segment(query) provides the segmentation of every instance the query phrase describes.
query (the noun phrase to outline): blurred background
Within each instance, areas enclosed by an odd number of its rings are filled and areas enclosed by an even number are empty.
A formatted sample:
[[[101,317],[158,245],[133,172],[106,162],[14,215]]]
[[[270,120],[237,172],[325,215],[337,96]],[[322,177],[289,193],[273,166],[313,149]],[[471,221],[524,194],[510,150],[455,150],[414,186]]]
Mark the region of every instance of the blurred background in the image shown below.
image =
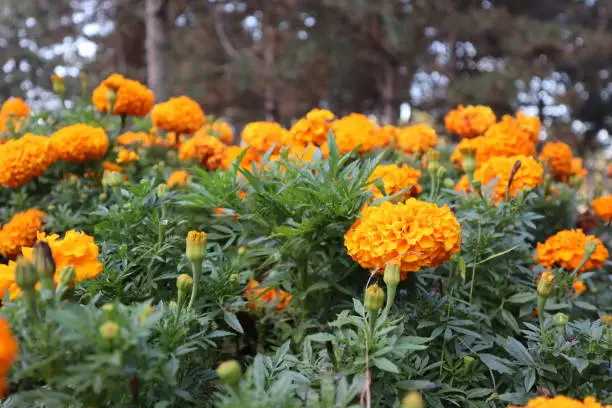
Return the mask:
[[[65,76],[68,95],[80,96],[84,72],[90,90],[109,73],[117,72],[148,84],[154,91],[158,102],[184,93],[200,101],[206,113],[223,117],[238,128],[252,120],[276,120],[287,125],[313,107],[325,107],[340,115],[355,111],[376,115],[384,122],[394,123],[425,112],[437,120],[458,103],[490,105],[499,116],[521,109],[540,118],[545,126],[542,138],[566,141],[581,155],[597,152],[596,156],[610,158],[612,123],[612,0],[256,0],[234,1],[212,0],[1,0],[0,13],[0,101],[12,96],[23,96],[35,109],[55,109],[62,106],[52,92],[50,74]]]

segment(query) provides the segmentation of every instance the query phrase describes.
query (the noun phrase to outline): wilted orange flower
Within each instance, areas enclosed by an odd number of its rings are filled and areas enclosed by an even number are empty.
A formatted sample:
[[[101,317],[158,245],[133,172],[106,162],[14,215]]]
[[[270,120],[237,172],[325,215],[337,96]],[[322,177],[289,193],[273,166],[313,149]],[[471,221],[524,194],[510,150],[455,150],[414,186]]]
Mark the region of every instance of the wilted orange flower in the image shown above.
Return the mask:
[[[103,168],[107,171],[112,172],[121,172],[123,169],[123,167],[115,163],[110,162],[108,161],[104,161],[102,164]]]
[[[477,149],[476,155],[477,167],[494,157],[508,157],[518,155],[531,156],[535,156],[536,152],[535,143],[531,140],[531,136],[526,132],[521,130],[518,120],[510,116],[506,115],[502,120],[489,128]]]
[[[121,147],[118,152],[117,159],[117,163],[123,165],[129,164],[140,159],[139,155],[135,152]]]
[[[586,292],[587,288],[586,284],[582,281],[581,280],[577,280],[573,282],[572,286],[575,291],[578,295],[581,295]]]
[[[287,141],[289,132],[276,122],[251,122],[244,127],[241,133],[242,140],[245,145],[250,146],[257,152],[264,153],[274,146],[277,152]]]
[[[463,157],[461,151],[463,149],[473,149],[477,152],[479,147],[483,144],[484,137],[482,136],[471,138],[464,138],[456,145],[455,149],[451,155],[450,159],[453,164],[458,168],[462,168],[463,161]]]
[[[11,367],[17,358],[19,349],[18,344],[10,328],[9,322],[5,318],[0,318],[0,399],[6,394],[7,388],[7,377]]]
[[[168,176],[167,183],[169,187],[172,187],[176,185],[183,186],[185,186],[190,179],[191,177],[189,173],[187,171],[183,170],[178,170],[173,172]]]
[[[393,204],[387,201],[376,207],[366,207],[359,218],[345,234],[345,245],[349,255],[363,267],[370,269],[377,268],[380,273],[387,263],[398,263],[402,272],[412,272],[431,267],[437,267],[459,250],[461,239],[461,228],[455,216],[448,206],[438,207],[437,205],[410,198],[404,203]]]
[[[10,126],[11,126],[18,130],[24,117],[28,116],[30,112],[30,108],[22,98],[11,98],[4,102],[4,103],[0,109],[0,133],[8,131]]]
[[[387,195],[393,195],[410,186],[410,188],[397,199],[400,200],[416,196],[422,192],[423,188],[418,182],[421,175],[420,171],[404,164],[401,167],[395,164],[377,165],[370,177],[368,181],[373,181],[380,178],[383,183],[385,191]],[[376,199],[384,197],[383,192],[379,190],[376,186],[372,185],[372,190],[373,194]]]
[[[192,134],[202,127],[205,120],[205,116],[203,111],[198,103],[192,99],[186,96],[171,98],[166,102],[156,104],[153,108],[151,114],[152,121],[155,126],[165,131],[170,132]]]
[[[233,142],[234,136],[234,130],[229,124],[224,121],[220,120],[215,120],[217,121],[207,123],[194,134],[194,137],[201,136],[213,136],[218,138],[224,143],[229,144]]]
[[[575,230],[563,230],[550,237],[543,243],[537,243],[536,257],[537,261],[546,268],[550,268],[554,266],[560,266],[571,271],[578,267],[585,255],[587,243],[590,242],[595,245],[595,249],[593,253],[586,263],[581,267],[578,273],[580,273],[601,268],[608,257],[608,251],[600,240],[596,237],[591,235],[587,236],[580,228]]]
[[[333,122],[332,128],[337,146],[340,153],[348,153],[358,148],[358,153],[363,153],[371,151],[374,147],[374,135],[376,131],[376,125],[365,115],[356,113],[352,113]],[[327,151],[327,142],[324,142],[322,150]]]
[[[25,184],[44,173],[49,166],[54,163],[56,159],[56,155],[49,138],[28,133],[18,139],[14,140],[10,140],[3,144],[0,144],[0,185],[9,188],[14,188]]]
[[[328,132],[331,127],[331,122],[335,117],[334,113],[328,110],[322,109],[313,109],[307,113],[305,117],[297,121],[290,129],[291,137],[293,142],[301,144],[307,144],[311,143],[320,146],[328,139]]]
[[[37,233],[41,230],[43,223],[42,221],[46,213],[36,209],[30,209],[14,215],[9,222],[3,225],[0,231],[0,254],[9,259],[13,259],[21,253],[21,248],[34,245],[36,243]]]
[[[453,133],[465,138],[471,138],[483,135],[491,125],[495,124],[496,118],[494,112],[488,107],[480,105],[476,106],[469,105],[466,107],[458,104],[457,108],[449,112],[445,118],[445,125],[448,132]]]
[[[586,397],[583,402],[563,396],[557,396],[553,398],[537,397],[529,401],[526,406],[522,407],[512,406],[508,408],[609,408],[609,406],[604,407],[603,405],[597,402],[595,398],[591,397]]]
[[[259,162],[259,156],[256,151],[252,148],[245,148],[237,146],[229,146],[224,150],[224,155],[221,162],[221,168],[225,170],[229,169],[237,158],[247,149],[248,149],[241,161],[240,167],[246,168],[250,167],[253,162]]]
[[[380,148],[388,146],[390,144],[395,142],[399,133],[399,128],[391,125],[387,125],[379,128],[375,131],[373,143],[376,148]]]
[[[484,187],[488,185],[493,181],[496,180],[491,192],[491,198],[493,202],[499,203],[505,200],[506,192],[512,171],[517,161],[521,161],[521,166],[513,177],[509,192],[509,197],[514,197],[518,195],[520,191],[528,189],[534,189],[542,183],[543,177],[543,170],[541,165],[537,161],[530,157],[522,156],[514,156],[510,157],[493,157],[475,170],[474,179],[480,181]]]
[[[57,154],[58,159],[71,162],[82,162],[101,159],[107,152],[109,145],[109,139],[103,128],[95,127],[80,123],[65,127],[54,133],[51,137],[51,143]]]
[[[437,145],[437,136],[435,130],[430,126],[423,124],[418,125],[408,126],[399,129],[399,133],[397,135],[397,147],[407,153],[424,153]]]
[[[154,95],[152,91],[144,85],[137,81],[125,78],[118,74],[113,74],[105,80],[93,91],[92,98],[93,104],[98,111],[107,112],[110,110],[110,99],[115,99],[112,113],[116,115],[124,115],[140,117],[146,116],[150,111],[154,103]]]
[[[181,145],[179,149],[179,159],[183,161],[196,160],[210,170],[215,170],[221,165],[227,146],[220,141],[219,139],[212,136],[200,136],[196,137],[193,137]]]
[[[591,203],[591,204],[597,216],[604,221],[608,223],[612,221],[612,195],[607,195],[596,198]]]
[[[546,165],[557,180],[564,180],[572,174],[572,164],[573,154],[570,147],[566,143],[560,142],[547,142],[543,147],[539,157]]]
[[[529,116],[524,114],[524,113],[520,111],[516,113],[516,118],[519,124],[519,128],[525,133],[528,134],[533,143],[537,143],[541,129],[541,123],[540,119],[536,116]]]
[[[250,280],[247,285],[247,287],[244,292],[244,295],[248,302],[247,306],[249,310],[256,310],[262,308],[266,308],[269,306],[274,306],[277,311],[285,309],[289,304],[292,298],[290,294],[280,288],[274,289],[275,288],[260,287],[260,283],[255,280]]]

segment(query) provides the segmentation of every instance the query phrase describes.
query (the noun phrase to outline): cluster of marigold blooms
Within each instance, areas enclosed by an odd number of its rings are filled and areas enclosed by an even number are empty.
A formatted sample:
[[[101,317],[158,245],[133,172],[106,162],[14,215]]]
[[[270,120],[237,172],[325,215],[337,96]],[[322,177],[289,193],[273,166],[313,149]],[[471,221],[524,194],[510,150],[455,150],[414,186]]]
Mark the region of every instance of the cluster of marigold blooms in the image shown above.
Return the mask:
[[[557,396],[552,398],[544,397],[538,397],[531,400],[523,407],[508,407],[511,408],[611,408],[612,406],[608,405],[605,406],[598,402],[592,397],[587,397],[582,401],[563,396]]]

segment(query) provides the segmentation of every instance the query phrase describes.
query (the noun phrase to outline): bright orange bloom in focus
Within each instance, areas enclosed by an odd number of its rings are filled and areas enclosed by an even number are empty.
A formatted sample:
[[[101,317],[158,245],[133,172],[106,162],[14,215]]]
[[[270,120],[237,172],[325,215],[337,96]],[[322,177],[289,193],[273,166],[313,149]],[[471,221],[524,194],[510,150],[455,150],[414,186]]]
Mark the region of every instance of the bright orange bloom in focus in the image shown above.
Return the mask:
[[[554,266],[559,266],[571,271],[578,267],[585,256],[585,250],[588,241],[595,245],[595,250],[586,263],[582,266],[578,272],[579,274],[584,272],[601,268],[609,255],[608,251],[601,241],[596,237],[591,235],[587,237],[581,229],[563,230],[550,237],[543,243],[538,243],[535,257],[539,264],[547,268],[551,268]]]
[[[0,144],[0,185],[9,188],[13,188],[21,186],[44,173],[50,165],[54,163],[56,159],[56,153],[49,138],[28,133],[18,139],[10,140],[3,144]]]
[[[605,222],[608,223],[612,221],[612,195],[606,195],[597,198],[592,201],[591,204],[592,207],[598,217]]]
[[[475,170],[474,179],[480,181],[484,187],[495,181],[491,191],[491,198],[493,202],[499,203],[505,200],[506,192],[510,178],[511,172],[517,161],[521,161],[521,166],[514,176],[509,191],[509,196],[514,197],[518,195],[520,191],[528,189],[534,189],[542,183],[543,177],[543,171],[542,167],[537,161],[530,157],[522,156],[515,156],[511,157],[494,157]]]
[[[340,153],[348,153],[358,148],[358,153],[365,153],[374,149],[374,136],[377,129],[375,124],[365,115],[356,113],[352,113],[333,122],[332,127],[336,144]],[[328,151],[327,142],[322,145],[322,151]]]
[[[360,217],[345,234],[344,243],[349,255],[364,268],[372,269],[376,268],[381,274],[388,263],[399,263],[401,272],[414,272],[426,268],[439,266],[460,249],[461,237],[461,228],[455,216],[448,206],[438,207],[437,205],[410,198],[404,203],[393,204],[385,201],[380,206],[364,208]]]
[[[486,132],[488,128],[496,122],[496,117],[493,111],[488,107],[480,105],[476,106],[469,105],[465,107],[459,104],[456,109],[449,112],[445,118],[445,125],[448,132],[453,133],[465,138],[471,138],[481,136]]]
[[[51,144],[57,155],[58,159],[71,162],[83,162],[101,159],[107,152],[109,145],[109,139],[103,128],[95,127],[80,123],[65,127],[54,133],[51,137]]]
[[[118,164],[123,165],[129,164],[140,159],[139,155],[135,152],[121,147],[119,150],[117,157],[117,160],[116,160]]]
[[[210,170],[215,170],[221,165],[227,146],[220,141],[219,139],[212,136],[196,136],[198,137],[193,137],[181,145],[179,149],[179,158],[181,161],[196,160]]]
[[[423,188],[418,182],[421,175],[420,171],[404,164],[401,167],[395,164],[379,165],[375,168],[368,181],[373,181],[380,178],[383,183],[386,195],[393,195],[408,187],[411,187],[398,198],[400,200],[416,196],[422,192]],[[384,197],[384,193],[372,184],[372,191],[375,198],[378,199]]]
[[[581,295],[585,293],[587,289],[587,288],[586,284],[582,281],[581,280],[577,280],[573,282],[572,286],[575,291],[578,295]]]
[[[265,122],[261,121],[248,123],[243,129],[241,133],[241,137],[244,144],[253,148],[256,152],[265,153],[274,146],[274,151],[277,152],[281,147],[285,145],[288,140],[289,132],[276,122]]]
[[[256,151],[252,148],[245,148],[237,146],[229,146],[224,150],[224,155],[222,159],[220,167],[225,170],[229,169],[238,157],[247,149],[248,149],[241,161],[240,166],[242,168],[249,168],[253,162],[259,162],[260,157]]]
[[[114,98],[113,114],[118,115],[124,115],[140,117],[146,116],[150,111],[154,103],[154,95],[152,91],[144,85],[137,81],[125,78],[118,74],[112,74],[97,87],[94,90],[92,96],[92,102],[96,109],[101,112],[109,112],[111,103],[109,99]]]
[[[313,109],[307,113],[305,117],[300,119],[291,127],[290,132],[292,141],[301,144],[307,144],[311,143],[315,145],[319,146],[326,142],[328,137],[328,132],[331,127],[331,122],[335,117],[334,113],[328,110],[320,109]]]
[[[187,171],[183,170],[178,170],[173,172],[168,176],[167,183],[169,187],[172,187],[176,185],[183,186],[185,186],[189,180],[191,176],[190,175]]]
[[[266,308],[274,305],[276,312],[285,309],[289,304],[292,298],[290,294],[280,288],[274,289],[276,288],[259,287],[260,283],[255,280],[250,280],[247,285],[247,287],[244,292],[244,295],[248,302],[247,306],[249,310],[256,310],[262,308]]]
[[[31,209],[14,215],[9,222],[3,225],[0,231],[0,254],[9,259],[13,259],[21,253],[22,247],[32,246],[36,243],[37,237],[37,233],[41,230],[45,213],[36,209]]]
[[[518,120],[506,114],[502,120],[489,128],[477,149],[476,153],[477,167],[494,157],[509,157],[517,155],[531,156],[535,156],[536,152],[536,144],[531,138],[530,133],[523,131]]]
[[[7,377],[11,367],[17,358],[19,350],[19,347],[17,341],[12,332],[8,321],[4,318],[0,318],[0,399],[6,394],[7,388]]]
[[[437,145],[437,136],[435,130],[430,126],[422,124],[420,125],[416,125],[404,127],[399,129],[399,133],[397,135],[397,147],[407,153],[424,153]]]
[[[7,132],[10,126],[14,127],[17,131],[19,129],[23,119],[30,114],[30,108],[22,98],[11,98],[4,102],[4,103],[0,109],[0,132]]]
[[[153,108],[151,114],[152,121],[155,126],[165,131],[170,132],[192,134],[203,126],[205,119],[204,112],[198,103],[194,100],[186,96],[171,98],[166,102],[156,104]]]
[[[221,141],[226,144],[230,144],[234,139],[234,131],[232,127],[227,123],[221,120],[215,120],[217,121],[207,123],[194,134],[194,137],[201,136],[212,136],[216,137]]]
[[[557,180],[564,180],[572,174],[572,166],[573,154],[570,147],[566,143],[560,142],[547,142],[543,147],[539,157],[546,165]]]
[[[610,408],[609,405],[604,407],[602,404],[598,403],[594,397],[586,397],[583,402],[582,401],[563,396],[557,396],[553,398],[537,397],[529,401],[525,407],[510,406],[509,408]]]

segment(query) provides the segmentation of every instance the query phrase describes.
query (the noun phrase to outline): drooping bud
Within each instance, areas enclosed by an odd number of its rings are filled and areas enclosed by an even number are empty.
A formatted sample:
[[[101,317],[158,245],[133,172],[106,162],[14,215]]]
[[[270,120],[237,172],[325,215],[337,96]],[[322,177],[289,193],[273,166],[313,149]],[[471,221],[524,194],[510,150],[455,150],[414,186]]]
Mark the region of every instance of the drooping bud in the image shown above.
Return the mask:
[[[549,296],[552,289],[552,283],[554,279],[554,275],[549,272],[544,272],[540,277],[537,286],[537,292],[540,296],[545,298]]]
[[[569,319],[567,315],[561,312],[556,314],[553,317],[553,323],[555,327],[565,327],[568,323]]]
[[[186,255],[188,259],[192,262],[201,262],[204,258],[206,254],[206,248],[207,238],[205,232],[191,231],[187,234],[186,247]]]
[[[115,338],[118,334],[120,329],[116,322],[110,321],[108,321],[104,323],[99,327],[99,332],[102,337],[108,340],[111,340]]]
[[[372,311],[376,311],[382,308],[385,298],[385,292],[378,284],[374,284],[369,286],[366,290],[364,304],[365,308]]]
[[[240,380],[242,376],[242,370],[240,365],[238,361],[234,360],[230,360],[222,363],[217,368],[216,372],[221,382],[228,385],[233,385],[237,384]]]
[[[20,255],[17,260],[16,264],[15,275],[15,283],[19,286],[21,290],[26,291],[32,291],[38,281],[38,277],[35,269],[33,265]]]
[[[423,399],[420,393],[416,391],[411,391],[406,394],[402,401],[402,407],[405,408],[425,408],[425,404]]]
[[[52,279],[54,275],[55,271],[55,262],[52,256],[51,250],[47,242],[42,241],[35,244],[33,248],[33,261],[35,269],[38,275],[39,279]]]

